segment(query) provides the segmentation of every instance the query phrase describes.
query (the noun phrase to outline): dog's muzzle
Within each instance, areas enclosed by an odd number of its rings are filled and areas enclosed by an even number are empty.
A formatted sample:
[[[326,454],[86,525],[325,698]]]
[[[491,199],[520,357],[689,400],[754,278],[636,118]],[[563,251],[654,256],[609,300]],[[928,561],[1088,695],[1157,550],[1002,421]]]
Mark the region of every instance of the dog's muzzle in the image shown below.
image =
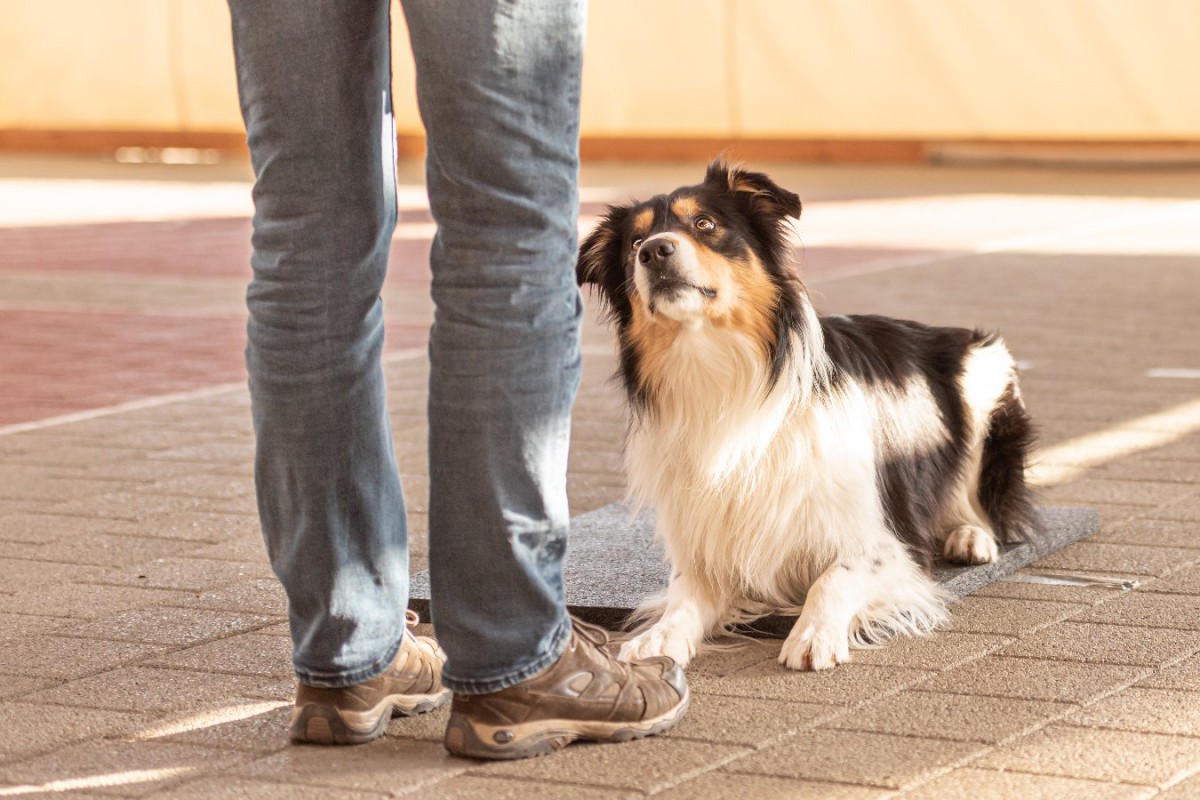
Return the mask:
[[[689,277],[686,260],[680,252],[678,243],[668,236],[655,236],[646,241],[638,250],[637,259],[644,270],[651,294],[662,299],[672,298],[687,290],[693,290],[710,299],[716,297],[716,291],[708,287],[698,285]]]

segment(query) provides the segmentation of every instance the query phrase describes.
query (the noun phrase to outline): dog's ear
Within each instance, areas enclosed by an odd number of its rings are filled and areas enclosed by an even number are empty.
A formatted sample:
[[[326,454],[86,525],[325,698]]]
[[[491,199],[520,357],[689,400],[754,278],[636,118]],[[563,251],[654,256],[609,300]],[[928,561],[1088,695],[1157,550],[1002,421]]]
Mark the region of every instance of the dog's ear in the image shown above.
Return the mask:
[[[603,304],[610,316],[618,323],[626,323],[632,318],[632,308],[627,292],[628,278],[625,265],[625,229],[629,218],[630,207],[609,206],[606,214],[580,245],[576,269],[577,281],[581,286],[589,284],[597,287]]]
[[[749,171],[728,164],[721,158],[710,163],[707,169],[704,185],[715,190],[730,193],[742,203],[757,217],[766,217],[779,220],[790,217],[799,217],[801,213],[801,202],[798,195],[781,187],[763,173]]]

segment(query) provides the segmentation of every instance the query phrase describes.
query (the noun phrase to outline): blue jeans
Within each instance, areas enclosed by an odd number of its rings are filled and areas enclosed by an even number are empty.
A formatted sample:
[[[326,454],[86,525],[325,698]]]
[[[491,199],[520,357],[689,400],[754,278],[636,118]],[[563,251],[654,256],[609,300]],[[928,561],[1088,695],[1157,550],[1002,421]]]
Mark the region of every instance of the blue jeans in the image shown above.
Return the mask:
[[[570,633],[560,576],[568,526],[566,471],[570,411],[579,380],[581,299],[575,283],[579,91],[585,0],[404,0],[416,66],[419,104],[427,135],[427,184],[437,232],[430,252],[436,310],[429,346],[430,559],[433,622],[448,657],[443,682],[460,694],[494,692],[536,674],[558,659]],[[257,444],[256,481],[261,522],[270,560],[288,595],[296,675],[306,684],[335,687],[363,682],[386,670],[402,641],[408,588],[408,548],[405,506],[392,447],[380,359],[384,332],[380,293],[396,216],[388,0],[230,0],[241,104],[256,178],[247,357]]]

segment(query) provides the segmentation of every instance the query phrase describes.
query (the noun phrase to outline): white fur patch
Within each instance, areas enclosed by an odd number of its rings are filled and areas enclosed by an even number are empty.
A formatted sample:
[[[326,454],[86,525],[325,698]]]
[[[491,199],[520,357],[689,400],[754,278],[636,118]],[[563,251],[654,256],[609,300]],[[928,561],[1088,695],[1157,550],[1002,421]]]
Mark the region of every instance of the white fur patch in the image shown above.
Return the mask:
[[[974,348],[967,354],[960,379],[960,387],[968,408],[974,442],[981,442],[986,432],[991,414],[995,408],[998,400],[1009,386],[1015,383],[1016,365],[1005,344],[1000,339],[989,344]]]
[[[926,381],[914,377],[905,381],[899,391],[872,391],[870,396],[879,407],[878,420],[881,435],[879,457],[886,458],[897,453],[929,453],[947,442],[947,434],[941,421],[938,405]]]

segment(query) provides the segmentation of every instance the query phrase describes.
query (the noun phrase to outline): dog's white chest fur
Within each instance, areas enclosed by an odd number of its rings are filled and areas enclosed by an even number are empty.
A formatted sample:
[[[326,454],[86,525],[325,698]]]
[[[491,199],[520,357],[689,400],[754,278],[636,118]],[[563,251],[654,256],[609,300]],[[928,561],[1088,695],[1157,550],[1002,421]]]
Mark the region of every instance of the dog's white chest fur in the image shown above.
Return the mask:
[[[684,564],[736,607],[763,603],[775,607],[798,606],[811,582],[845,551],[863,553],[892,547],[888,538],[879,536],[881,512],[873,489],[876,443],[872,438],[874,410],[861,394],[852,393],[834,406],[806,401],[803,381],[794,373],[784,374],[767,394],[761,356],[748,338],[734,333],[705,328],[683,332],[675,342],[655,411],[635,422],[626,452],[632,497],[656,509],[659,534],[673,564]]]

